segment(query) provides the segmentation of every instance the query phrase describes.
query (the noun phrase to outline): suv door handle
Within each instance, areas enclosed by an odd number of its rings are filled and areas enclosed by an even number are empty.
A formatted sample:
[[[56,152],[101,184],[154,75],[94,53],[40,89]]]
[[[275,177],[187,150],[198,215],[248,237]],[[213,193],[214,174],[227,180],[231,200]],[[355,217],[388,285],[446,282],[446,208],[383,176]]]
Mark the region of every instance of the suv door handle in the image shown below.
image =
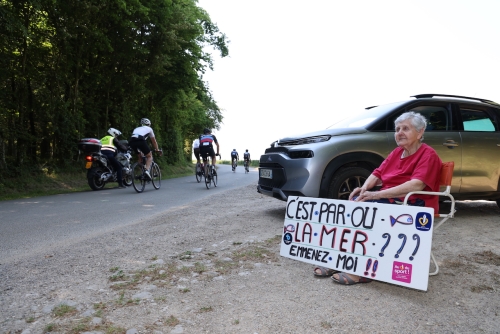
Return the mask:
[[[458,147],[459,144],[453,140],[446,140],[445,144],[444,142],[443,145],[444,146],[451,148],[454,147]]]

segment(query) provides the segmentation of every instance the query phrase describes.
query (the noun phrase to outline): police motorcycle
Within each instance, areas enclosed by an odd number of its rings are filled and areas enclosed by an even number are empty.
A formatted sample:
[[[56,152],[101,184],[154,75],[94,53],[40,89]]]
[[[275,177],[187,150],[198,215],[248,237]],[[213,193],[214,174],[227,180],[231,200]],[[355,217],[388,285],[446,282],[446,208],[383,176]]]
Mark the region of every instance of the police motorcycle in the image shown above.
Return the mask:
[[[86,165],[88,184],[92,190],[102,190],[107,182],[117,182],[117,174],[111,163],[105,155],[101,153],[102,144],[100,140],[95,138],[84,138],[79,140],[78,145],[79,150],[84,153]],[[127,147],[127,151],[123,152],[118,149],[116,158],[121,165],[122,166],[123,184],[127,186],[132,186],[132,173],[130,161],[132,152],[126,139],[119,141]]]

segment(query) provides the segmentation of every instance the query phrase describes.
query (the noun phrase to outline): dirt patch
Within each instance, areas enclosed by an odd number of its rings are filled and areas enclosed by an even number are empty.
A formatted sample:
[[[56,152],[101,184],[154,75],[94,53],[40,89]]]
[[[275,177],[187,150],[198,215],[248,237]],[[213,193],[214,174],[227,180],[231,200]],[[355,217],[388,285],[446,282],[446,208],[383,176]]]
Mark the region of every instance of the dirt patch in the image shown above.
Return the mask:
[[[16,262],[2,264],[0,268],[0,333],[81,333],[85,332],[120,333],[264,333],[399,332],[483,332],[496,333],[500,322],[500,236],[499,209],[494,202],[458,202],[456,217],[434,232],[433,251],[440,266],[440,274],[430,278],[428,292],[423,292],[381,282],[342,287],[328,279],[314,278],[311,265],[278,256],[286,203],[257,194],[253,185],[211,197],[210,203],[201,200],[186,207],[173,209],[149,221],[123,228],[52,253],[48,256],[27,257]]]

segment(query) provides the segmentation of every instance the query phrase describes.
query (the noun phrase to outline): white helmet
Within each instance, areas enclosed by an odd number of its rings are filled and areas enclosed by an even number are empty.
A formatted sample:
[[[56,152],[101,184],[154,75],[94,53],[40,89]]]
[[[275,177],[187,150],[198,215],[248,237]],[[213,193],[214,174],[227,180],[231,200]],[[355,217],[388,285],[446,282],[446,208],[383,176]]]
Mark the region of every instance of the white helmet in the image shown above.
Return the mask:
[[[150,120],[146,118],[142,118],[141,121],[141,125],[149,126],[151,125],[151,121]]]
[[[120,131],[114,128],[109,128],[108,131],[109,134],[116,138],[122,134]]]

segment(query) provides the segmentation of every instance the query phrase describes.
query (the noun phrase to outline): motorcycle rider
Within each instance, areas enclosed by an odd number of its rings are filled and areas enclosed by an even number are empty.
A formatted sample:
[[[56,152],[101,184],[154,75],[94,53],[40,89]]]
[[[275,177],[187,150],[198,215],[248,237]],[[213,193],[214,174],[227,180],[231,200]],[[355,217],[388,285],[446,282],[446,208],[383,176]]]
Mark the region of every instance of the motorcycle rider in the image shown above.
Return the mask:
[[[129,140],[129,144],[132,149],[138,153],[138,161],[141,162],[141,151],[146,157],[146,169],[145,173],[147,177],[151,180],[151,176],[149,172],[152,162],[152,153],[147,143],[147,139],[149,138],[153,144],[156,152],[160,152],[160,156],[162,154],[158,147],[153,130],[151,127],[151,121],[146,118],[141,118],[141,126],[134,129],[132,135]]]
[[[107,157],[114,169],[117,173],[117,178],[119,186],[117,187],[121,189],[126,188],[123,183],[122,167],[116,158],[118,148],[121,151],[125,151],[128,149],[116,138],[122,134],[120,131],[114,128],[108,128],[108,135],[102,138],[101,141],[102,145],[101,149],[101,153]]]

